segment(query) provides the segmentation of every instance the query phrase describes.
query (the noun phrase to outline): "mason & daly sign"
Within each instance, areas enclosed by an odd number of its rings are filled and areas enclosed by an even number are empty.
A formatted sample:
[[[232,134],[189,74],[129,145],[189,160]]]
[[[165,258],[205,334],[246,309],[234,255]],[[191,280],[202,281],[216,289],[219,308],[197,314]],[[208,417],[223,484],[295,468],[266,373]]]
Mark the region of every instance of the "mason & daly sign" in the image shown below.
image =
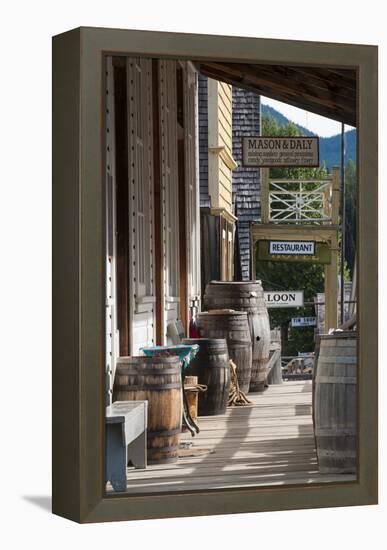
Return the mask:
[[[243,165],[249,167],[319,167],[319,138],[314,136],[312,137],[303,137],[254,136],[242,138],[243,160]]]

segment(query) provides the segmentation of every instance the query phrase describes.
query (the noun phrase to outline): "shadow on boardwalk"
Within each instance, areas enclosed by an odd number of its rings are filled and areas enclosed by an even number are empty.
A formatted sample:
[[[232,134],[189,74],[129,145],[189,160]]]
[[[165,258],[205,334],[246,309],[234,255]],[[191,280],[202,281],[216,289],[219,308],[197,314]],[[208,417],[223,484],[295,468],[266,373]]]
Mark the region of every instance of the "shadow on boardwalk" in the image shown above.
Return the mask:
[[[145,470],[128,470],[128,492],[142,494],[151,492],[201,490],[236,487],[249,487],[270,485],[317,483],[333,481],[351,481],[353,476],[321,476],[318,471],[312,419],[312,388],[311,381],[298,381],[270,387],[262,394],[249,394],[249,398],[254,404],[244,407],[232,407],[223,415],[208,417],[199,417],[200,434],[193,438],[187,433],[182,436],[182,441],[191,442],[193,453],[198,452],[197,456],[185,457],[172,464],[150,466]]]

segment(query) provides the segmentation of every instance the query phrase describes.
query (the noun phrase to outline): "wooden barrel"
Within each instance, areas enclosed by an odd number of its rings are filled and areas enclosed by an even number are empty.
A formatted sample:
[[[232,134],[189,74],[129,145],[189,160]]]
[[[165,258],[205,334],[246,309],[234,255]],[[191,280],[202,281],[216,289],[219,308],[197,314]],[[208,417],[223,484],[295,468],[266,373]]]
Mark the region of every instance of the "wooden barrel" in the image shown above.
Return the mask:
[[[226,338],[229,357],[233,360],[237,367],[237,376],[240,388],[246,394],[249,390],[251,375],[251,361],[252,347],[249,326],[246,312],[239,312],[231,310],[216,310],[209,312],[203,312],[198,315],[198,327],[200,336],[204,338]]]
[[[207,385],[207,390],[199,394],[198,412],[199,416],[206,416],[224,414],[227,408],[230,386],[230,378],[229,357],[226,339],[197,338],[199,339],[184,339],[182,343],[189,344],[199,344],[199,351],[186,370],[186,374],[197,376],[199,384]]]
[[[319,468],[321,473],[356,473],[357,455],[357,425],[356,421],[357,409],[357,332],[346,331],[321,336],[319,353],[315,378],[314,397],[313,407],[314,411],[315,435]]]
[[[269,317],[264,297],[263,289],[260,281],[234,282],[212,281],[206,286],[204,298],[204,308],[209,311],[214,309],[229,308],[238,311],[243,311],[247,312],[251,338],[252,342],[252,364],[250,386],[250,391],[259,392],[264,390],[267,374],[267,364],[269,360],[270,352],[270,326]]]
[[[148,400],[147,456],[149,464],[175,462],[178,458],[178,454],[182,421],[182,397],[181,364],[179,358],[175,356],[168,356],[142,357],[118,357],[117,362],[113,394],[113,401],[120,400]]]

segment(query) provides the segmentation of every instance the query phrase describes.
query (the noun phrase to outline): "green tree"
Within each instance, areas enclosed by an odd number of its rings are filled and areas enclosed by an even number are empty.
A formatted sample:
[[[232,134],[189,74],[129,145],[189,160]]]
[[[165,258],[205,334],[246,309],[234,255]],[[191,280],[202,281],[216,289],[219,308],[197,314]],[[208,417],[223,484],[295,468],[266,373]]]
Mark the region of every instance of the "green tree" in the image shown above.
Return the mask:
[[[357,208],[357,181],[356,164],[351,160],[349,160],[345,169],[345,258],[349,273],[352,278],[353,272],[356,248],[357,230],[356,218]]]
[[[321,179],[328,174],[325,164],[321,166],[313,168],[271,168],[270,173],[271,177],[276,178],[299,179],[300,178],[312,178]],[[294,137],[302,135],[300,131],[295,124],[290,122],[281,126],[273,116],[264,114],[262,117],[261,122],[261,134],[264,136],[289,136]]]
[[[269,308],[270,324],[272,328],[281,328],[282,355],[295,355],[299,352],[311,352],[314,348],[314,327],[303,327],[291,328],[290,323],[292,317],[315,316],[313,301],[317,293],[324,292],[324,270],[322,264],[313,264],[302,262],[257,262],[257,278],[261,280],[264,290],[304,290],[304,301],[311,303],[301,308]]]

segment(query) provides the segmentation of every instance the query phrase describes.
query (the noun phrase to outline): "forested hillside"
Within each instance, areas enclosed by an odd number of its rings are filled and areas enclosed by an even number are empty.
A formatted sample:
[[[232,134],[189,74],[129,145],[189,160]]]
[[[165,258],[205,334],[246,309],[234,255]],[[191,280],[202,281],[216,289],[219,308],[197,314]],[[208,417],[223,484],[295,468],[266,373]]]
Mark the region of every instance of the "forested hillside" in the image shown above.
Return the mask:
[[[320,137],[320,163],[325,164],[329,172],[333,166],[340,166],[341,133],[328,138]],[[346,149],[345,154],[346,165],[349,160],[352,160],[356,164],[356,129],[345,132],[345,145]],[[291,122],[287,117],[268,105],[261,104],[261,109],[262,115],[268,115],[274,118],[281,127]],[[311,136],[316,134],[310,131],[301,125],[295,124],[302,135]]]

